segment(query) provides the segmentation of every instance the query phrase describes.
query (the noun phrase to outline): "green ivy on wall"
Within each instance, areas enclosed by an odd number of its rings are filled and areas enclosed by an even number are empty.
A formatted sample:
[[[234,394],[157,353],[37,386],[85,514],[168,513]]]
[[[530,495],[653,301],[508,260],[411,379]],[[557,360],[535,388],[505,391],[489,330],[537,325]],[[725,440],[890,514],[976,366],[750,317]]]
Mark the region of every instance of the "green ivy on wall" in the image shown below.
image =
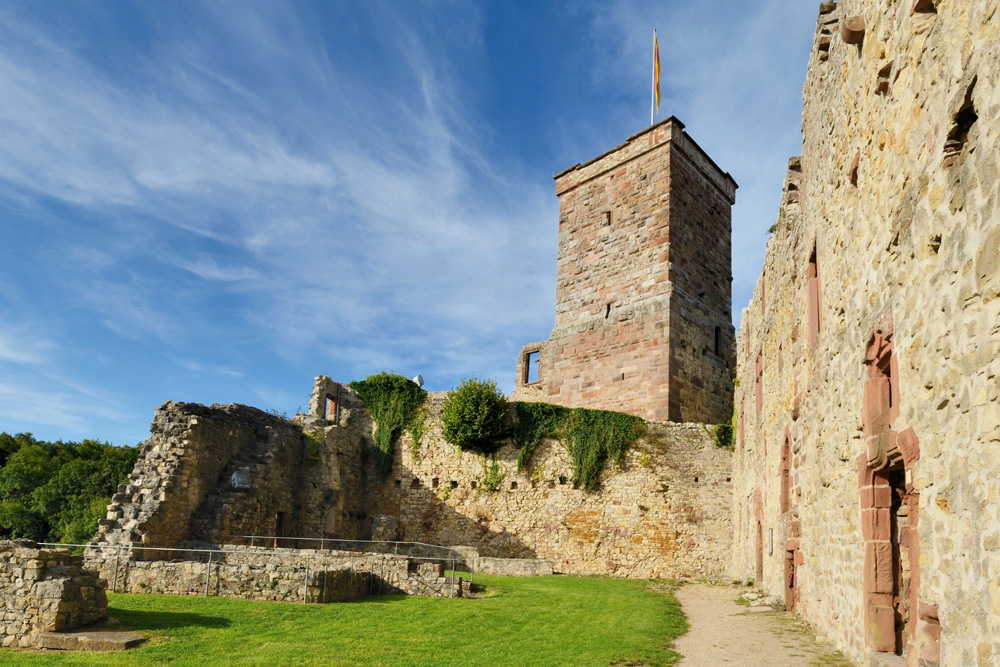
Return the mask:
[[[519,447],[518,470],[526,470],[542,439],[555,437],[567,445],[574,465],[573,484],[588,491],[596,490],[600,476],[609,460],[620,466],[628,448],[645,433],[645,421],[639,417],[617,412],[564,407],[543,403],[517,402],[515,406],[515,417],[514,442]]]
[[[418,426],[413,426],[419,421],[420,408],[426,397],[426,392],[406,377],[397,374],[384,372],[369,376],[364,380],[351,382],[348,386],[357,393],[376,424],[374,439],[377,467],[383,475],[388,473],[391,468],[394,445],[404,429],[410,428],[422,432],[422,423]]]

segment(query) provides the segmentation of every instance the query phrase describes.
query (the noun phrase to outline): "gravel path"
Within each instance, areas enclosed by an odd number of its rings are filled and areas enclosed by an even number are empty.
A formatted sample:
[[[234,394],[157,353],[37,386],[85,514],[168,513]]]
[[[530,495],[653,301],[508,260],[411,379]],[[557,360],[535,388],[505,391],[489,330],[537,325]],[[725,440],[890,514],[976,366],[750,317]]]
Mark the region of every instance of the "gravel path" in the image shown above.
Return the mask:
[[[677,667],[850,667],[854,664],[846,660],[828,644],[819,642],[806,623],[793,613],[768,611],[751,611],[748,607],[737,605],[734,600],[748,589],[721,585],[686,584],[675,592],[690,625],[690,631],[675,642],[675,650],[684,656]]]

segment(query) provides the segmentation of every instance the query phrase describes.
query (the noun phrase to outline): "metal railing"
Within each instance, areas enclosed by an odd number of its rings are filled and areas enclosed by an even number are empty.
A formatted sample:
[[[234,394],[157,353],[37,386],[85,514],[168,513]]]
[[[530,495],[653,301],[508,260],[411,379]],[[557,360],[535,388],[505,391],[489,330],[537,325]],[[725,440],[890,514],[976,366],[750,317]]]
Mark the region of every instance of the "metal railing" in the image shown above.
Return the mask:
[[[217,544],[237,544],[237,542],[227,542],[223,540],[242,540],[243,545],[252,547],[270,545],[280,548],[310,548],[322,550],[347,551],[401,555],[409,555],[427,557],[436,557],[446,560],[453,559],[465,562],[468,558],[461,551],[451,548],[422,542],[357,540],[323,537],[319,538],[251,535],[217,535]],[[287,547],[292,543],[295,547]]]
[[[110,592],[117,592],[120,573],[123,579],[129,572],[129,563],[134,562],[133,552],[177,553],[185,556],[169,561],[173,563],[206,562],[204,597],[209,596],[211,588],[213,557],[217,556],[215,563],[217,568],[226,563],[227,556],[254,557],[274,557],[305,560],[302,603],[308,603],[310,568],[314,559],[322,563],[324,573],[320,600],[326,602],[327,575],[331,560],[347,560],[349,568],[348,599],[353,599],[355,573],[367,574],[368,595],[383,593],[386,585],[385,574],[386,557],[406,560],[408,575],[411,561],[420,561],[450,565],[450,597],[454,599],[458,565],[465,565],[470,573],[470,585],[474,580],[474,562],[468,562],[457,552],[451,550],[451,557],[421,556],[383,552],[365,552],[347,549],[343,550],[326,549],[327,553],[303,553],[292,550],[267,550],[262,547],[253,546],[248,549],[155,547],[93,543],[81,544],[38,542],[38,546],[61,548],[80,547],[98,552],[106,563],[110,556],[109,551],[114,550],[114,564]],[[85,551],[84,560],[99,560],[98,556],[92,553],[89,557]],[[349,556],[337,558],[335,551],[348,552]],[[380,561],[380,570],[377,576],[375,571],[376,559]],[[141,562],[151,562],[167,560],[161,557]],[[373,591],[377,579],[379,588],[377,592]],[[422,545],[446,550],[436,545]],[[346,541],[359,544],[365,541]],[[217,576],[217,584],[221,576],[220,572]],[[237,547],[245,545],[228,545]],[[359,563],[362,567],[355,569]]]

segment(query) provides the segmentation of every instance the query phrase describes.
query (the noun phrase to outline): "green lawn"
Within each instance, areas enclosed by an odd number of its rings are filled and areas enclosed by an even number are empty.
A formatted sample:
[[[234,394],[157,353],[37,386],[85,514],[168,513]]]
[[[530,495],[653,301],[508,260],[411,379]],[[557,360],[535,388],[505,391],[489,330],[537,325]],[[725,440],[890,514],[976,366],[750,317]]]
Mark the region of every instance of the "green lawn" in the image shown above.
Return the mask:
[[[611,664],[673,665],[678,656],[668,647],[687,627],[673,595],[649,590],[647,581],[564,577],[513,578],[480,576],[476,584],[485,583],[491,596],[481,599],[440,599],[409,596],[384,596],[347,603],[321,605],[257,602],[213,598],[110,594],[109,614],[121,619],[120,629],[137,631],[151,638],[142,647],[122,653],[98,654],[0,651],[0,663],[7,665],[198,665],[303,665],[428,666],[607,667]]]

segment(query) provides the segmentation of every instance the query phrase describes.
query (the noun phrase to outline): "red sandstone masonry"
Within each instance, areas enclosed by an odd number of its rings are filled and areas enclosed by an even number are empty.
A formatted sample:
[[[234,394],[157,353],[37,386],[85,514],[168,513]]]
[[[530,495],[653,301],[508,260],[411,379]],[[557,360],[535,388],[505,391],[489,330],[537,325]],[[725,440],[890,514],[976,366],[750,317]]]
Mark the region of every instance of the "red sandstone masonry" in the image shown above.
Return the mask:
[[[585,164],[574,166],[556,176],[556,191],[560,198],[559,243],[555,326],[547,342],[525,346],[518,360],[517,397],[543,400],[567,406],[617,410],[660,421],[725,422],[731,417],[732,377],[735,358],[731,320],[731,210],[737,185],[683,131],[683,123],[671,117],[629,138],[627,142]],[[527,353],[541,351],[539,380],[534,387],[525,383]]]

